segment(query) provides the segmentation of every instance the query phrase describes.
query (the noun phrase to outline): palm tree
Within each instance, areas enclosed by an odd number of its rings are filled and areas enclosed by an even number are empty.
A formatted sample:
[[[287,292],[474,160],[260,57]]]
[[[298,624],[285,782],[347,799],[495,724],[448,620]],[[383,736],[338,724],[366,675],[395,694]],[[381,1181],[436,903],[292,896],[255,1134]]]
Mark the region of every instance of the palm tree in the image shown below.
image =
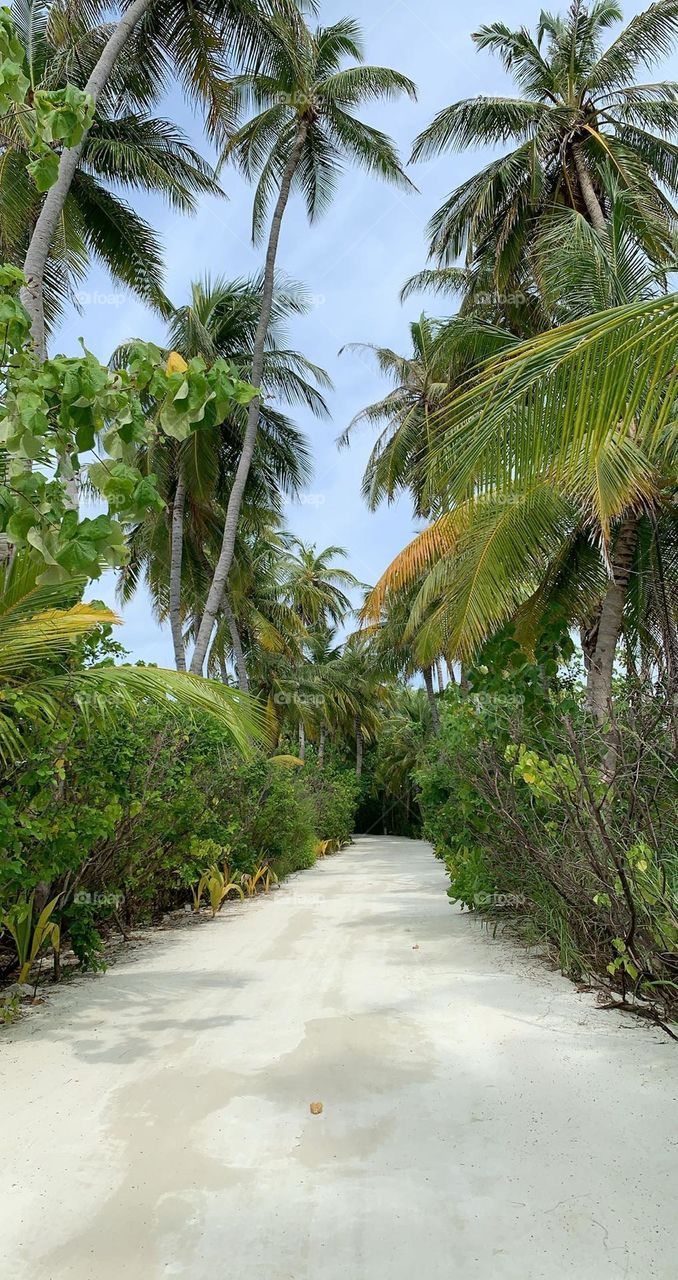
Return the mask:
[[[358,25],[349,18],[313,32],[304,24],[292,23],[283,14],[266,24],[270,34],[270,73],[241,76],[235,84],[244,103],[251,102],[257,113],[230,139],[225,156],[233,157],[248,178],[259,178],[254,201],[253,226],[255,240],[262,236],[270,202],[277,191],[267,242],[262,303],[253,351],[251,382],[259,386],[274,291],[274,273],[282,221],[291,191],[296,187],[304,196],[311,221],[328,205],[344,157],[386,180],[407,188],[410,184],[400,165],[393,143],[380,131],[360,121],[354,113],[361,102],[415,93],[413,82],[393,70],[363,65]],[[229,499],[220,554],[195,647],[191,670],[201,672],[232,564],[240,509],[255,448],[260,406],[258,397],[250,402],[244,445]],[[345,57],[354,58],[354,65],[340,69]]]
[[[97,112],[83,148],[54,241],[45,282],[45,307],[48,324],[54,321],[75,283],[82,280],[94,255],[115,279],[164,311],[170,307],[162,291],[163,270],[160,245],[151,227],[109,185],[158,193],[180,212],[192,212],[198,195],[222,193],[211,168],[188,143],[180,129],[168,120],[154,118],[147,113],[153,97],[131,47],[118,61],[115,78],[99,99]],[[84,23],[66,22],[57,5],[49,9],[44,0],[15,0],[12,11],[15,30],[25,50],[25,72],[33,90],[63,88],[70,79],[86,77],[97,55],[101,31]],[[3,123],[3,143],[0,167],[0,251],[3,260],[21,266],[40,211],[40,198],[27,167],[31,159],[19,116],[7,116]]]
[[[305,646],[309,638],[306,627],[286,595],[286,554],[289,538],[277,513],[258,504],[250,512],[245,507],[240,525],[233,569],[223,603],[223,615],[218,621],[209,655],[208,671],[225,679],[230,662],[234,666],[240,688],[254,686],[261,694],[272,671],[279,662],[298,665],[303,662]],[[266,698],[271,690],[266,687]]]
[[[512,336],[504,330],[467,321],[463,315],[447,322],[433,320],[423,315],[410,325],[412,352],[404,357],[390,349],[363,343],[354,343],[343,349],[368,351],[374,355],[380,372],[395,384],[392,391],[357,414],[339,438],[340,447],[347,446],[355,429],[364,424],[384,426],[373,449],[363,477],[362,493],[370,509],[374,511],[383,499],[392,502],[401,491],[410,491],[416,516],[430,516],[432,512],[432,495],[425,482],[425,465],[435,439],[434,421],[454,385],[465,380],[474,367],[509,344]]]
[[[259,277],[227,281],[220,277],[212,282],[208,277],[191,285],[191,304],[177,309],[170,325],[168,343],[186,358],[201,356],[208,362],[221,356],[231,360],[243,378],[252,377],[252,352],[262,300],[263,281]],[[266,339],[260,385],[285,404],[302,404],[318,417],[325,416],[328,410],[320,389],[330,389],[332,384],[326,372],[289,347],[286,341],[285,321],[290,315],[303,313],[308,309],[302,291],[291,282],[281,286],[274,294],[269,328]],[[286,451],[270,478],[275,494],[278,482],[287,493],[298,492],[306,473],[306,447],[284,417],[273,407],[261,404],[259,419],[269,441],[275,440]],[[181,637],[180,604],[182,543],[180,537],[186,498],[187,476],[183,468],[177,475],[177,486],[172,505],[172,559],[170,579],[170,616],[177,662],[181,669],[185,661]],[[236,618],[226,590],[222,603],[226,612],[232,642],[239,655],[238,670],[241,687],[247,689],[247,675],[242,648],[236,634]],[[203,455],[206,447],[212,457],[212,441],[200,441]],[[228,473],[233,474],[237,464],[235,457]],[[239,415],[244,431],[246,419],[244,412]],[[264,459],[260,448],[259,468]]]
[[[123,574],[124,590],[135,589],[143,570],[148,577],[158,618],[170,619],[177,669],[185,669],[183,618],[188,611],[200,620],[219,550],[225,503],[240,454],[246,425],[246,411],[236,406],[226,423],[194,433],[183,445],[165,441],[144,464],[159,476],[161,490],[170,511],[169,542],[164,517],[151,516],[132,535],[132,561]],[[167,346],[187,359],[200,355],[209,363],[219,357],[230,361],[243,379],[251,376],[252,344],[261,304],[261,278],[230,280],[220,278],[197,281],[191,286],[191,303],[176,310],[170,319]],[[255,463],[248,484],[243,534],[261,527],[260,515],[281,510],[282,501],[298,494],[311,475],[307,441],[281,411],[269,403],[262,405]],[[322,392],[332,385],[326,373],[289,346],[285,322],[292,315],[305,313],[304,293],[291,283],[275,292],[265,352],[262,385],[279,402],[307,407],[318,417],[328,413]],[[226,592],[222,601],[234,649],[240,651],[237,666],[241,689],[247,690],[247,672],[242,647],[236,635],[236,615]],[[125,361],[127,344],[116,353],[116,362]]]
[[[361,588],[362,583],[348,570],[340,567],[333,563],[336,559],[346,559],[347,553],[344,548],[330,545],[319,552],[315,544],[304,544],[300,539],[292,537],[284,566],[286,571],[285,593],[291,604],[308,629],[323,632],[341,624],[351,610],[351,600],[345,592]]]
[[[640,226],[650,216],[643,233],[643,245],[653,261],[664,256],[675,214],[669,197],[678,191],[676,145],[667,139],[678,126],[677,86],[671,83],[637,84],[633,78],[639,69],[652,66],[672,49],[678,32],[678,6],[674,0],[658,0],[636,17],[603,49],[604,32],[624,17],[616,0],[574,0],[565,18],[542,12],[535,37],[524,28],[514,31],[500,21],[480,28],[473,38],[480,49],[494,51],[515,78],[522,96],[508,98],[484,96],[459,102],[441,111],[414,143],[413,160],[425,160],[446,150],[513,142],[515,147],[455,189],[429,223],[431,254],[441,264],[450,266],[465,250],[467,263],[491,272],[499,291],[509,289],[524,276],[525,257],[535,230],[535,222],[559,204],[581,212],[599,232],[609,212],[612,182],[633,194]]]
[[[416,769],[423,763],[423,749],[430,738],[433,727],[430,704],[423,690],[405,686],[397,686],[394,691],[393,705],[383,719],[379,731],[373,771],[374,789],[382,798],[382,810],[385,830],[387,817],[392,814],[391,829],[401,834],[412,834],[412,826],[418,824]]]
[[[262,15],[268,8],[288,7],[285,0],[189,0],[132,0],[122,10],[117,22],[100,24],[91,35],[96,55],[82,76],[77,59],[68,58],[68,75],[91,97],[96,109],[110,87],[114,92],[121,57],[129,56],[139,65],[141,98],[145,106],[163,92],[170,77],[179,79],[190,102],[204,109],[209,137],[222,144],[233,124],[231,84],[224,49],[239,59],[262,55]],[[57,180],[46,195],[30,239],[24,263],[26,283],[21,297],[30,315],[34,345],[39,358],[45,359],[44,285],[49,256],[88,137],[88,132],[77,146],[62,150]],[[81,22],[80,14],[87,15],[92,10],[63,2],[57,6],[58,17],[64,22]]]
[[[351,611],[351,602],[347,592],[362,586],[351,572],[332,563],[337,559],[346,557],[346,550],[337,546],[329,546],[319,552],[315,545],[307,545],[295,537],[290,540],[290,549],[286,557],[285,596],[307,630],[309,651],[317,678],[326,681],[329,675],[331,693],[340,696],[343,707],[347,690],[336,664],[337,653],[330,651],[330,639],[336,627],[342,623]],[[299,722],[300,757],[303,758],[303,744],[305,736],[305,723],[302,717]],[[328,712],[326,707],[320,725],[324,748],[324,733]]]
[[[653,541],[655,562],[662,564],[664,537],[671,563],[675,541],[676,441],[671,426],[677,392],[678,296],[645,298],[590,315],[585,297],[583,317],[516,346],[481,370],[466,391],[450,400],[441,417],[436,473],[444,514],[393,563],[372,595],[369,610],[377,617],[390,590],[401,591],[423,574],[423,583],[408,623],[422,657],[441,650],[468,657],[501,624],[535,599],[540,606],[548,598],[551,585],[578,608],[599,589],[601,598],[596,631],[591,638],[589,696],[591,708],[601,723],[608,714],[616,647],[631,600],[630,583],[639,569],[637,558],[641,542]],[[675,634],[675,599],[664,610],[664,619]],[[596,251],[601,249],[599,234],[588,229]]]
[[[366,646],[375,667],[389,680],[408,682],[421,671],[433,729],[437,733],[440,727],[439,710],[433,684],[433,667],[446,652],[441,644],[439,652],[430,652],[422,665],[411,634],[410,619],[423,583],[423,574],[407,574],[402,581],[391,581],[387,592],[380,596],[378,588],[368,593],[361,614],[361,630],[353,640]],[[379,595],[379,605],[375,608],[374,601]]]

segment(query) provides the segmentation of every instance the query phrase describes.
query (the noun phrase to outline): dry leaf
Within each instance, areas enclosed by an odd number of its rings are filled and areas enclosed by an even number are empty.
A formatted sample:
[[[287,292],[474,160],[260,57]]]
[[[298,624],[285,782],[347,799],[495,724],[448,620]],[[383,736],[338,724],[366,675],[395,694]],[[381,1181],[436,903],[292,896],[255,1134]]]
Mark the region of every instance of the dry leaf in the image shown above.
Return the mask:
[[[310,1102],[310,1110],[311,1114],[316,1115],[321,1114],[323,1110],[323,1106],[322,1102]]]

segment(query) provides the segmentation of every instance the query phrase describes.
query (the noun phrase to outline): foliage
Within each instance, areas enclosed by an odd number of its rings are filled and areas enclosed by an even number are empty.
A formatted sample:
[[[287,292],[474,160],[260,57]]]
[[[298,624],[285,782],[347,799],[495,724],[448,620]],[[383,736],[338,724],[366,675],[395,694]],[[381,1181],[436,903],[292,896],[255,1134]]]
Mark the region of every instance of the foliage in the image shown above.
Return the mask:
[[[446,695],[441,734],[417,773],[425,832],[449,870],[451,898],[470,909],[508,918],[524,939],[554,949],[564,971],[576,979],[592,978],[610,985],[628,1002],[638,1000],[664,1018],[678,1008],[678,847],[675,836],[678,807],[678,779],[669,745],[675,730],[667,703],[658,695],[638,697],[630,687],[619,691],[616,727],[619,759],[613,787],[602,784],[600,768],[608,741],[586,715],[575,671],[563,665],[545,681],[545,667],[552,659],[552,644],[539,650],[533,663],[526,659],[507,630],[487,658],[471,672],[472,694]]]
[[[30,80],[24,73],[24,50],[20,39],[15,30],[11,10],[3,7],[0,11],[0,116],[6,116],[16,108],[14,113],[25,137],[28,149],[35,158],[27,166],[39,192],[44,192],[57,180],[59,160],[57,152],[52,149],[55,142],[67,147],[77,147],[92,122],[94,111],[94,104],[90,96],[73,84],[67,84],[62,88],[37,89],[33,92]]]
[[[196,909],[206,893],[215,912],[226,897],[266,890],[293,871],[313,865],[316,842],[331,831],[341,840],[351,832],[355,785],[349,770],[329,767],[326,782],[317,767],[290,770],[259,755],[247,761],[237,755],[212,717],[197,714],[187,721],[168,714],[162,705],[143,698],[123,714],[112,711],[98,727],[93,741],[81,720],[73,720],[58,743],[47,725],[37,727],[21,767],[6,775],[0,793],[0,913],[12,912],[12,904],[27,900],[38,887],[47,885],[50,898],[60,897],[56,916],[84,968],[101,968],[103,939],[113,924],[124,927],[182,906],[191,896]]]
[[[58,897],[52,898],[36,915],[35,898],[35,890],[28,897],[20,898],[9,907],[0,918],[0,928],[6,929],[13,939],[20,968],[18,978],[20,984],[27,982],[33,964],[48,945],[57,954],[60,947],[60,927],[53,918],[58,904]]]
[[[348,842],[354,830],[354,821],[359,791],[359,784],[352,769],[334,759],[325,762],[322,768],[318,767],[317,758],[312,758],[306,761],[302,777],[303,785],[311,800],[314,817],[314,829],[320,841]]]
[[[128,370],[110,371],[85,349],[83,357],[56,357],[39,365],[29,345],[30,318],[16,295],[23,278],[14,267],[0,268],[0,324],[5,323],[2,365],[5,393],[0,416],[0,443],[3,453],[3,482],[0,486],[0,531],[16,547],[29,549],[29,554],[41,564],[40,584],[64,583],[76,575],[97,578],[105,564],[122,565],[127,557],[122,526],[163,505],[152,475],[143,475],[136,464],[136,451],[142,442],[147,446],[157,432],[184,441],[195,431],[224,419],[233,403],[245,403],[256,393],[223,359],[208,368],[197,358],[184,370],[170,373],[161,363],[161,351],[151,344],[138,344],[131,353]],[[82,470],[91,488],[105,503],[108,510],[94,518],[81,519],[65,487]],[[85,466],[84,458],[101,440],[102,456]]]
[[[112,665],[108,656],[83,666],[83,643],[118,619],[104,606],[75,603],[85,580],[55,585],[37,585],[35,564],[22,552],[0,564],[0,760],[18,764],[28,740],[35,733],[38,720],[50,725],[59,719],[64,737],[72,717],[79,714],[87,726],[105,717],[115,704],[132,713],[139,698],[155,700],[170,714],[190,718],[195,712],[212,714],[243,752],[250,750],[252,742],[265,737],[260,709],[246,698],[221,685],[153,667]]]

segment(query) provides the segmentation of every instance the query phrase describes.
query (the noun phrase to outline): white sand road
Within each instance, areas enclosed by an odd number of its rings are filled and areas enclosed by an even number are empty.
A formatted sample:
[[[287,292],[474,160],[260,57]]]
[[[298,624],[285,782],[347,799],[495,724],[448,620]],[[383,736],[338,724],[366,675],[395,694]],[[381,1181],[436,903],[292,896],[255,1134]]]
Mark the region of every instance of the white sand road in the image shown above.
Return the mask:
[[[652,1027],[594,1007],[593,999],[449,905],[443,869],[422,842],[361,837],[352,848],[250,904],[229,906],[216,921],[162,933],[101,975],[72,983],[0,1037],[0,1270],[13,1280],[390,1280],[675,1280],[678,1270],[676,1087],[678,1047]],[[308,1111],[315,1100],[324,1103],[321,1116]]]

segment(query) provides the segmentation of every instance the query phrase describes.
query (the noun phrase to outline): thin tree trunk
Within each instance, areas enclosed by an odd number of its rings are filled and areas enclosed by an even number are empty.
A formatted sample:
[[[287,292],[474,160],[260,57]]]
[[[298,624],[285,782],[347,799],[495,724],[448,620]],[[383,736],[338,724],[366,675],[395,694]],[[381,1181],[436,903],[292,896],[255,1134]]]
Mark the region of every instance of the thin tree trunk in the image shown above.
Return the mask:
[[[587,694],[587,704],[599,723],[603,723],[608,715],[611,697],[614,662],[617,645],[621,632],[623,616],[637,538],[638,521],[634,515],[622,520],[617,536],[612,559],[612,580],[609,585],[602,605],[595,648],[591,658]]]
[[[186,668],[181,611],[181,596],[184,518],[186,494],[186,484],[183,468],[179,474],[172,506],[170,544],[169,616],[174,649],[176,671],[185,672]]]
[[[303,761],[305,760],[305,745],[306,741],[305,728],[303,721],[299,721],[299,727],[298,731],[299,737],[299,759]]]
[[[361,777],[363,768],[364,746],[364,741],[360,717],[356,716],[355,721],[356,754],[355,771],[357,779]]]
[[[320,769],[324,769],[325,757],[325,751],[327,731],[325,724],[324,723],[320,725],[319,735],[318,758],[318,766]]]
[[[464,666],[460,664],[460,680],[459,682],[461,691],[467,694],[470,690],[470,684]]]
[[[669,602],[663,557],[656,517],[652,517],[656,568],[655,572],[656,582],[654,593],[657,603],[659,623],[661,632],[667,693],[673,705],[678,684],[678,637]]]
[[[440,659],[437,659],[435,665],[438,689],[439,693],[443,693],[445,688],[444,680],[442,663]]]
[[[580,641],[583,655],[585,672],[587,673],[587,679],[591,668],[596,647],[600,617],[600,608],[598,608],[596,614],[588,622],[588,624],[580,626]]]
[[[228,592],[226,592],[223,599],[222,606],[228,627],[233,651],[239,688],[242,692],[249,693],[249,680],[245,658],[236,618]]]
[[[428,699],[431,711],[433,729],[434,733],[438,734],[440,727],[440,722],[439,711],[433,685],[432,669],[430,666],[423,669],[423,675]]]
[[[582,196],[591,222],[596,231],[606,231],[606,220],[591,179],[584,155],[579,145],[575,145],[573,151],[575,166]]]
[[[49,253],[81,156],[85,138],[75,147],[65,149],[61,154],[57,181],[47,192],[30,241],[24,264],[26,283],[21,292],[22,300],[31,318],[31,331],[37,356],[41,360],[46,359],[46,348],[44,306],[44,276]],[[140,20],[151,6],[154,0],[133,0],[116,25],[89,77],[84,89],[96,102],[107,84],[119,55]]]
[[[249,403],[247,421],[242,450],[228,502],[221,550],[206,603],[202,625],[196,641],[191,667],[192,673],[201,674],[213,629],[231,569],[241,506],[254,452],[260,413],[261,398],[257,396]],[[308,128],[306,122],[302,122],[284,172],[271,224],[265,264],[261,309],[253,347],[251,379],[254,386],[260,386],[263,372],[265,343],[272,311],[276,257],[283,217],[288,200],[293,177],[302,152]]]

